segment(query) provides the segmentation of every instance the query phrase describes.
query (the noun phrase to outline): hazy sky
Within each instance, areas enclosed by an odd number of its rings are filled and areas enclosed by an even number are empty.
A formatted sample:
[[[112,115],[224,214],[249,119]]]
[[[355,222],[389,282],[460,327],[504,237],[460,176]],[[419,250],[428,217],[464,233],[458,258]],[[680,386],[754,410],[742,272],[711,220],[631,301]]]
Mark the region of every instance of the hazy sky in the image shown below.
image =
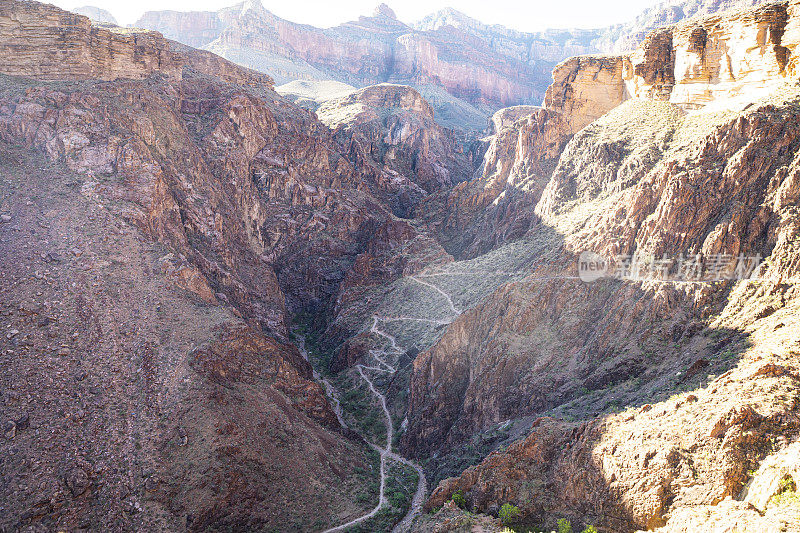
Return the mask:
[[[486,23],[496,23],[524,31],[568,27],[593,28],[630,20],[645,7],[656,4],[657,0],[497,0],[387,0],[387,4],[394,9],[400,20],[411,22],[444,7],[452,7]],[[372,13],[379,0],[262,0],[264,7],[284,19],[324,27],[328,27]],[[68,10],[83,5],[94,5],[110,11],[122,25],[133,24],[146,10],[162,10],[195,11],[214,10],[236,4],[242,0],[144,0],[122,2],[118,0],[50,0],[55,4]]]

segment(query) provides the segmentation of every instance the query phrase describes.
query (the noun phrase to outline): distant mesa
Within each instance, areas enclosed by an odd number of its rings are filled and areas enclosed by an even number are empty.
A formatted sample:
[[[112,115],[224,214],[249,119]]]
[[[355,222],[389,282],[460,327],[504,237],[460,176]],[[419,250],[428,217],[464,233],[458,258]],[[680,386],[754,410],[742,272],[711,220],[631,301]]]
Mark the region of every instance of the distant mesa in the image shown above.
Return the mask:
[[[73,12],[85,16],[95,21],[109,24],[118,25],[118,23],[114,16],[108,11],[95,6],[83,6],[71,10]]]
[[[242,6],[241,13],[243,15],[250,11],[258,13],[265,11],[263,5],[260,0],[246,0],[240,5]]]
[[[394,11],[385,3],[381,3],[381,4],[377,6],[373,13],[373,17],[382,17],[397,20],[397,17]]]

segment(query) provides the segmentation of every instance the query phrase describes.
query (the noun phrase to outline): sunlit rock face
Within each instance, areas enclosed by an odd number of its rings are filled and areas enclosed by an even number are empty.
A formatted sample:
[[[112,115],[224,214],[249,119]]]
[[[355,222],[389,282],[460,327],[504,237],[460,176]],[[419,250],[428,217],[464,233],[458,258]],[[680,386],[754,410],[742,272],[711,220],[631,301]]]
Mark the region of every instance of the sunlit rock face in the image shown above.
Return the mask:
[[[776,475],[794,471],[791,443],[800,432],[797,346],[783,328],[797,323],[800,298],[795,281],[798,271],[797,235],[800,155],[797,74],[794,66],[799,2],[788,1],[683,22],[654,31],[630,54],[571,58],[557,67],[543,109],[509,110],[494,117],[496,131],[484,156],[483,172],[450,192],[448,217],[440,227],[444,236],[468,236],[453,251],[468,256],[482,241],[498,252],[507,229],[521,222],[514,245],[542,251],[521,281],[508,283],[456,318],[439,340],[415,357],[407,429],[401,440],[405,452],[431,458],[432,475],[444,478],[427,505],[435,510],[460,489],[472,510],[495,513],[505,501],[519,506],[531,523],[551,524],[564,515],[614,531],[703,531],[719,523],[754,531],[798,528],[798,512],[776,504]],[[762,283],[717,284],[626,283],[609,280],[593,284],[576,281],[574,254],[587,250],[607,255],[647,251],[656,254],[757,254],[766,258]],[[475,467],[459,471],[448,462],[503,432],[511,424],[521,425],[524,438],[491,454]],[[522,161],[540,164],[537,195],[515,192]],[[556,159],[553,169],[535,157],[549,152]]]
[[[545,105],[564,114],[573,131],[578,131],[629,98],[642,98],[672,102],[686,110],[696,110],[713,103],[736,98],[751,98],[766,94],[778,86],[797,78],[795,50],[800,42],[800,3],[789,1],[770,4],[748,10],[726,12],[722,14],[694,19],[651,32],[633,53],[615,56],[584,56],[572,58],[558,65],[553,72],[554,83],[547,90]]]
[[[156,32],[113,29],[93,26],[88,17],[64,11],[47,4],[1,0],[0,8],[0,73],[49,80],[115,79],[123,77],[141,79],[158,72],[172,79],[180,79],[182,68],[179,58],[171,49],[168,41]]]
[[[573,133],[578,131],[623,102],[630,96],[624,80],[625,57],[621,56],[581,56],[567,60],[556,67],[553,72],[553,84],[548,88],[545,99],[545,106],[562,114]]]

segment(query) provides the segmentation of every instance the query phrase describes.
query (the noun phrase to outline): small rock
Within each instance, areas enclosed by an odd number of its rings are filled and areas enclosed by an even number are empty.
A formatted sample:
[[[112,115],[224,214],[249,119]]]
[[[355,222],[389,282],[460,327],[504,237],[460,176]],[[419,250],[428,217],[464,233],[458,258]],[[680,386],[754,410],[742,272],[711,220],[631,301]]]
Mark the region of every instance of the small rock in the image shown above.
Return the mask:
[[[71,351],[69,348],[65,347],[61,347],[57,352],[59,356],[66,356],[70,355]]]
[[[66,484],[73,496],[78,496],[84,493],[89,486],[90,482],[88,475],[82,468],[73,468],[67,475],[65,479]]]
[[[19,334],[19,331],[15,329],[13,329],[9,331],[6,336],[7,339],[10,339],[14,337]]]
[[[146,479],[144,483],[144,488],[146,492],[154,492],[158,490],[159,482],[154,476],[151,476]]]
[[[228,297],[223,293],[219,292],[218,292],[214,294],[218,300],[224,303],[229,303]]]
[[[17,430],[23,430],[28,428],[30,424],[29,416],[27,412],[23,412],[14,422]]]
[[[10,420],[3,423],[2,430],[4,437],[10,440],[16,436],[16,423]]]
[[[2,214],[1,216],[0,214],[0,222],[5,223],[6,223],[10,222],[12,218],[10,215],[6,214]]]

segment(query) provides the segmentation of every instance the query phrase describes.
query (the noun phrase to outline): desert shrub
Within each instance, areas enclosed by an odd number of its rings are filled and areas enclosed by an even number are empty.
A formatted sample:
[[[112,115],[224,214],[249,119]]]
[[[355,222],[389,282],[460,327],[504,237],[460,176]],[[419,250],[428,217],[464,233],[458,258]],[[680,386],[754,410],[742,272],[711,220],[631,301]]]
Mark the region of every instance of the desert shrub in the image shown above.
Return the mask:
[[[797,487],[792,477],[787,475],[780,483],[778,492],[770,499],[770,503],[771,503],[779,507],[787,506],[800,507],[800,495],[797,491]]]
[[[508,525],[514,521],[519,517],[521,513],[519,508],[509,503],[504,503],[501,507],[499,511],[498,516],[501,521],[504,525]]]
[[[453,493],[451,499],[459,508],[463,509],[467,509],[467,503],[463,491],[459,489]]]
[[[572,529],[571,522],[567,519],[562,518],[557,520],[557,527],[558,533],[572,533]]]
[[[598,531],[594,526],[590,525],[589,525],[581,532],[584,533],[598,533]]]

